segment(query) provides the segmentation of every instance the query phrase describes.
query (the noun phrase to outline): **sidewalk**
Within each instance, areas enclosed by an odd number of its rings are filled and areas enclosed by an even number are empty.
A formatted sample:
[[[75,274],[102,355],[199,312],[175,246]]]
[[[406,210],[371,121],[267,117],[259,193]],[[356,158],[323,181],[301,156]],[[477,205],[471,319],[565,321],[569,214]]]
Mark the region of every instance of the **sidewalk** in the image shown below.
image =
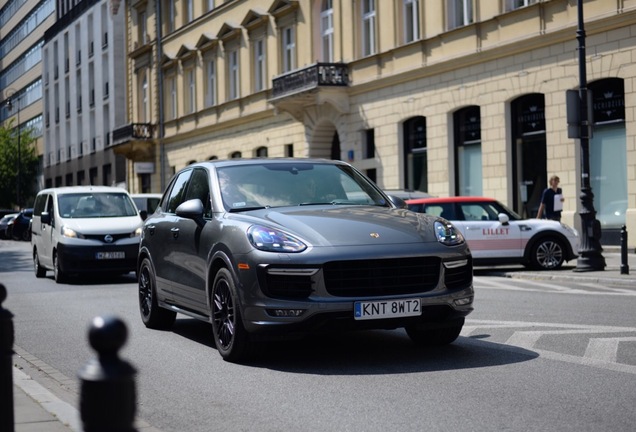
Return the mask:
[[[72,404],[63,401],[18,368],[14,366],[14,402],[15,432],[82,432],[80,413]],[[606,263],[606,268],[602,271],[576,272],[576,261],[571,261],[558,270],[543,271],[527,270],[521,266],[498,267],[478,267],[474,270],[476,275],[491,275],[503,277],[525,279],[593,283],[605,285],[630,287],[636,289],[636,254],[632,253],[628,255],[629,274],[620,274],[621,260],[620,251],[615,248],[606,248],[603,253]],[[136,425],[138,431],[158,431],[139,420]]]

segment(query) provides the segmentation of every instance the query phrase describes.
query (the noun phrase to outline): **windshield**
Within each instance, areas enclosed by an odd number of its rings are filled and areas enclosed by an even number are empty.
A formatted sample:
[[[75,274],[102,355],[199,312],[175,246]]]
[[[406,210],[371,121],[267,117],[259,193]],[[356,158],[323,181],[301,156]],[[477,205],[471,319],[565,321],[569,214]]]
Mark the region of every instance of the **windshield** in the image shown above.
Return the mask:
[[[377,188],[372,185],[364,176],[347,166],[331,164],[314,164],[289,162],[284,164],[277,164],[248,165],[220,168],[218,172],[219,184],[225,207],[231,211],[237,211],[268,207],[315,205],[325,204],[336,205],[374,205],[385,206],[389,205]]]
[[[66,194],[58,196],[58,207],[60,215],[64,218],[99,218],[122,217],[128,217],[138,215],[133,203],[126,193],[107,192],[97,193],[88,192],[86,193]]]

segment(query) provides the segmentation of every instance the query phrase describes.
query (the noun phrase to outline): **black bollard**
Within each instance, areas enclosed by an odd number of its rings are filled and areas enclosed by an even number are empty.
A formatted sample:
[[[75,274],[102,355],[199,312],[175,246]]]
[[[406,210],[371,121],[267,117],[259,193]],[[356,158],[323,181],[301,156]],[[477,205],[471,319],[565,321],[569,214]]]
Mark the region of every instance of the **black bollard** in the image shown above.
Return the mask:
[[[14,338],[13,315],[11,312],[3,308],[2,304],[7,297],[7,291],[4,285],[0,283],[0,354],[1,358],[0,362],[0,431],[14,432],[14,411],[13,388],[13,372],[12,363]]]
[[[116,317],[95,317],[92,322],[89,331],[89,339],[91,346],[98,352],[98,357],[90,360],[78,373],[81,382],[80,395],[80,411],[84,432],[135,432],[134,424],[136,408],[135,368],[127,362],[119,358],[118,353],[125,343],[127,338],[127,328],[124,322]]]
[[[627,246],[628,240],[628,233],[625,225],[623,225],[621,229],[620,235],[621,249],[621,257],[620,274],[629,274],[628,255],[628,250]]]

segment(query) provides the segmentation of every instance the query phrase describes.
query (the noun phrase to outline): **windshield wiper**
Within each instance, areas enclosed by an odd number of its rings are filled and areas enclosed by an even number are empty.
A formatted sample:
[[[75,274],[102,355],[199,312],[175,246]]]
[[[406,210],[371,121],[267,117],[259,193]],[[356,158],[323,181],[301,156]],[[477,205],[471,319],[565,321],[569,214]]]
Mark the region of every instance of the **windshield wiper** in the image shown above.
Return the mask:
[[[234,207],[229,209],[229,213],[242,212],[249,211],[267,209],[271,207],[269,206],[252,206],[250,207]]]

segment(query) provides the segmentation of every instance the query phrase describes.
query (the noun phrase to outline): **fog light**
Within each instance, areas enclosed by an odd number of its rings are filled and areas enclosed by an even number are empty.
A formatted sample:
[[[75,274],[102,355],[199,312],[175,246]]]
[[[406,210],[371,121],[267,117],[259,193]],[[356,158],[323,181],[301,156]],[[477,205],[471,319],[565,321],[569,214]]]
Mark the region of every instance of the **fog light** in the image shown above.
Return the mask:
[[[299,317],[306,311],[302,309],[271,309],[266,312],[271,315],[277,317]]]
[[[471,304],[473,301],[473,297],[471,296],[472,297],[468,297],[457,299],[455,299],[454,302],[456,306],[465,306]]]

